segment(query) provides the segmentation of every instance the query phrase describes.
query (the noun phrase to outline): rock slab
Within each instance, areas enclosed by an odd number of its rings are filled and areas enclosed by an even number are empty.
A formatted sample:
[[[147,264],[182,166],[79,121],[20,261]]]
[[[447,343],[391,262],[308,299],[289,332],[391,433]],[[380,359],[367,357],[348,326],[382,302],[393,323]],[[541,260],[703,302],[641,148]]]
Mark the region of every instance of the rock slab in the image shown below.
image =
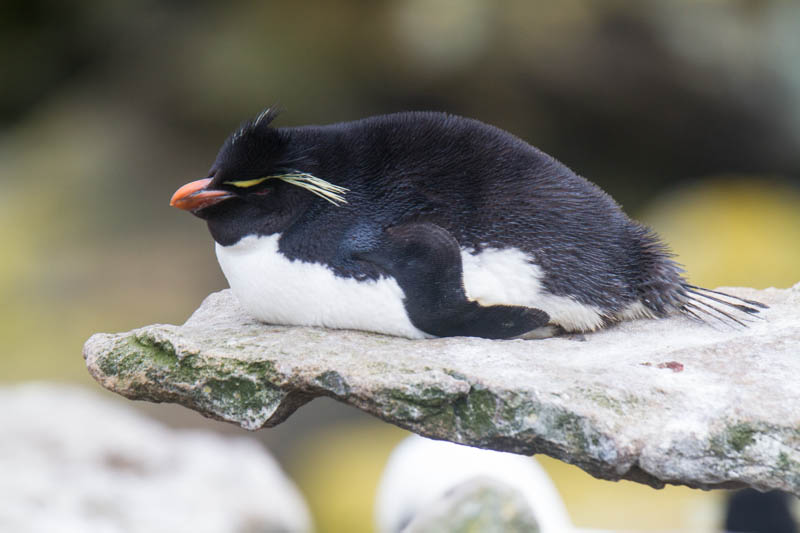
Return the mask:
[[[771,305],[748,329],[701,324],[679,316],[668,319],[633,321],[586,336],[503,341],[468,338],[410,340],[360,332],[266,325],[247,317],[229,290],[210,295],[184,325],[152,325],[126,333],[92,335],[83,352],[90,372],[104,387],[132,399],[180,403],[213,418],[229,421],[251,430],[277,425],[314,396],[330,396],[421,435],[468,445],[523,454],[544,453],[580,467],[596,477],[612,480],[627,479],[658,487],[668,483],[707,489],[751,486],[761,490],[777,489],[800,494],[800,283],[789,289],[728,288],[724,291]]]

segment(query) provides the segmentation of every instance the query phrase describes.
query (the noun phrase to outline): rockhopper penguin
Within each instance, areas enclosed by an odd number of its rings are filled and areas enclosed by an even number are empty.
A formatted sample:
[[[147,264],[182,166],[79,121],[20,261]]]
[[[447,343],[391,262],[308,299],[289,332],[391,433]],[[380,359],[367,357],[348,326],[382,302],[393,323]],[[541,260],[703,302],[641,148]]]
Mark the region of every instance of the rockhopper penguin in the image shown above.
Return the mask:
[[[222,270],[244,310],[267,323],[356,329],[414,338],[464,335],[490,338],[541,337],[560,332],[588,332],[625,319],[683,313],[695,319],[705,315],[742,323],[738,318],[755,314],[764,305],[689,285],[654,232],[628,218],[610,196],[551,157],[509,133],[472,119],[434,112],[398,113],[331,125],[278,128],[270,126],[277,113],[269,109],[244,124],[225,141],[207,177],[177,189],[170,203],[207,221]]]

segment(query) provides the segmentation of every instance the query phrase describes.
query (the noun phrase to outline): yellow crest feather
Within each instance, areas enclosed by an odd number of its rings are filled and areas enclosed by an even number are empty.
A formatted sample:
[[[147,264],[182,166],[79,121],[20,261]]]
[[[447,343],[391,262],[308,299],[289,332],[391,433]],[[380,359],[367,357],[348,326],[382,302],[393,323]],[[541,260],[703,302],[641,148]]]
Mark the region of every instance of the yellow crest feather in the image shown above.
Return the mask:
[[[347,188],[336,185],[307,173],[297,171],[269,177],[276,178],[305,189],[337,206],[348,203],[344,196],[348,192]]]
[[[348,203],[344,196],[348,189],[331,183],[325,180],[316,177],[308,173],[297,171],[293,171],[283,174],[273,175],[249,180],[235,181],[225,181],[224,184],[232,185],[236,187],[245,188],[255,186],[269,179],[279,179],[291,184],[305,189],[337,206]]]

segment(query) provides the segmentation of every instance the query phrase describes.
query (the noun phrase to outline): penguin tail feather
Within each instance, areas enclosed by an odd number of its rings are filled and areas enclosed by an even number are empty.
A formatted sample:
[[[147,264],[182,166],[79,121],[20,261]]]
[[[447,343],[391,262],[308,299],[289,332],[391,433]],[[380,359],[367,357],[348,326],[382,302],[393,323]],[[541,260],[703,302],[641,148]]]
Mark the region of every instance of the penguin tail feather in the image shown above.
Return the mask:
[[[767,309],[768,305],[721,292],[689,284],[681,274],[685,271],[674,260],[674,255],[652,230],[642,225],[635,225],[631,236],[637,245],[631,256],[634,262],[632,269],[641,273],[637,283],[640,299],[655,317],[664,317],[679,312],[694,320],[708,324],[720,322],[729,327],[745,327],[756,319],[764,320],[759,314],[762,309]]]
[[[745,299],[725,293],[692,285],[684,282],[682,286],[687,299],[679,309],[689,318],[706,323],[715,320],[729,326],[740,327],[745,327],[756,319],[764,320],[759,314],[762,309],[768,309],[767,305],[757,301]]]

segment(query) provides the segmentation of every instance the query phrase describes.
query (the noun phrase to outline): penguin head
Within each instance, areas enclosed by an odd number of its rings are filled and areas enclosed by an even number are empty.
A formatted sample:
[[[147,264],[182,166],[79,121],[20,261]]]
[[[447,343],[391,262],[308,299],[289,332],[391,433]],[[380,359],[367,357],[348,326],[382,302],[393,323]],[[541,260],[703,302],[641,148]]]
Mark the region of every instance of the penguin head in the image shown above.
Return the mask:
[[[229,211],[239,205],[250,203],[267,204],[266,198],[275,188],[276,182],[267,178],[281,171],[283,155],[286,150],[286,142],[279,131],[269,126],[276,113],[268,109],[253,120],[246,122],[225,140],[207,177],[187,184],[178,189],[171,198],[170,205],[188,211],[197,216],[207,220],[213,218],[217,213]]]
[[[270,108],[250,121],[246,122],[223,143],[207,177],[183,185],[172,196],[170,205],[185,210],[206,221],[215,240],[221,244],[230,244],[249,234],[266,235],[282,231],[308,207],[316,194],[332,202],[343,201],[344,189],[319,179],[305,170],[311,166],[310,162],[293,148],[287,133],[269,125],[278,113]]]

